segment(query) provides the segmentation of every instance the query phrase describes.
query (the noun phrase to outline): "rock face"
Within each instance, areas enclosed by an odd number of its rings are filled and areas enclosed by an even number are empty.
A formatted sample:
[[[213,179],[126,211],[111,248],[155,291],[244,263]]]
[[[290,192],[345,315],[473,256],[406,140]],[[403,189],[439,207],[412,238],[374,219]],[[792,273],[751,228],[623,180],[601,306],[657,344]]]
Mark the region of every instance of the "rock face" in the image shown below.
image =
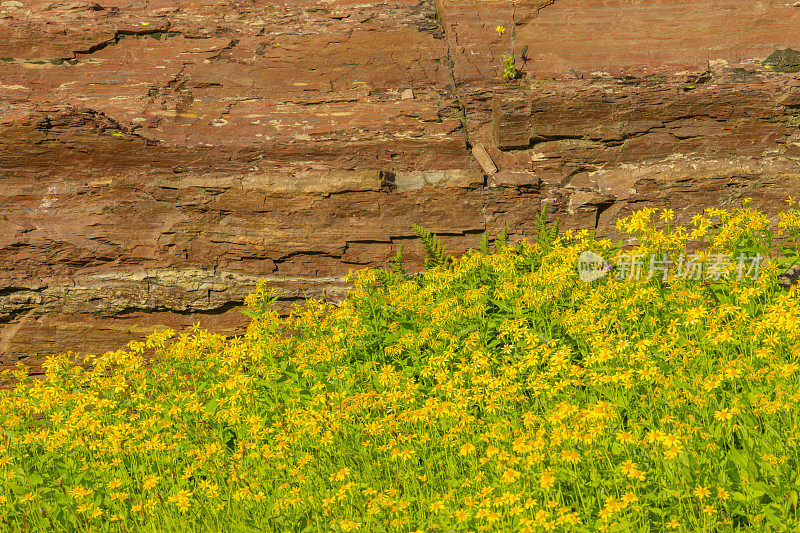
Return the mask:
[[[452,254],[477,245],[485,229],[496,235],[507,222],[513,239],[530,233],[543,201],[563,228],[598,228],[598,235],[617,236],[614,220],[644,206],[673,207],[681,225],[706,207],[736,205],[743,196],[776,220],[788,196],[800,194],[800,76],[793,67],[800,44],[800,9],[788,4],[737,1],[653,2],[534,0],[389,0],[380,4],[337,0],[266,2],[196,1],[175,6],[164,2],[66,2],[3,0],[0,4],[0,316],[0,368],[24,359],[36,372],[45,356],[62,352],[101,353],[143,338],[156,326],[183,327],[194,323],[229,336],[243,333],[249,319],[240,312],[244,297],[262,277],[284,292],[282,311],[304,297],[342,299],[349,286],[343,279],[348,270],[387,265],[401,244],[410,270],[421,269],[423,251],[411,228],[412,221],[440,234]],[[514,81],[500,79],[502,51],[513,53],[522,75]],[[500,24],[508,29],[502,37],[492,30]],[[527,44],[526,62],[518,52]]]

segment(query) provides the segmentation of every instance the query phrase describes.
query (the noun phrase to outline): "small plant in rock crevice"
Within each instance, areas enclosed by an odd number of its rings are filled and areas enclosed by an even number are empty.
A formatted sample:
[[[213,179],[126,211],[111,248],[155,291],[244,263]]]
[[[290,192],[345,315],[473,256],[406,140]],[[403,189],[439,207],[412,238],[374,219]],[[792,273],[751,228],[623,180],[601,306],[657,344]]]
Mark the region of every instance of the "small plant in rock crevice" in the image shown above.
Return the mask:
[[[516,79],[518,72],[515,67],[515,60],[513,54],[509,54],[504,47],[502,55],[503,70],[501,76],[506,79],[511,80]],[[495,30],[502,40],[502,38],[506,30],[504,26],[498,25]]]

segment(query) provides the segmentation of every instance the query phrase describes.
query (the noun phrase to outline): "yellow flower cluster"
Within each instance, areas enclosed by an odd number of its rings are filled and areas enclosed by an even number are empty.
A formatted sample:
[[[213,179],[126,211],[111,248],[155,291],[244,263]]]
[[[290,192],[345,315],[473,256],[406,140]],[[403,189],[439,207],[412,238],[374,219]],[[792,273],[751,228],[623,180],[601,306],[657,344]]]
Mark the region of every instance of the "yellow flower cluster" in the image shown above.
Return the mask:
[[[23,366],[12,373],[13,385],[0,393],[0,529],[132,531],[205,529],[276,531],[506,531],[751,530],[797,528],[800,382],[800,293],[779,289],[770,270],[758,280],[732,282],[723,298],[705,285],[673,280],[665,285],[607,278],[589,284],[579,280],[575,267],[579,253],[588,248],[605,255],[613,250],[610,240],[590,240],[588,232],[566,233],[544,258],[526,239],[489,255],[470,250],[452,265],[432,268],[421,277],[395,277],[389,285],[379,283],[374,269],[349,273],[355,286],[345,301],[334,305],[308,299],[283,320],[267,305],[275,296],[262,282],[246,301],[254,316],[245,336],[229,340],[194,327],[180,335],[167,328],[121,350],[81,358],[71,352],[47,359],[44,379],[31,378]],[[619,222],[618,228],[637,235],[643,248],[673,249],[709,232],[712,224],[701,217],[690,235],[680,227],[668,236],[647,227],[655,211],[642,210]],[[732,214],[713,210],[723,224],[709,246],[734,248],[743,228],[765,228],[762,216],[744,209]],[[666,209],[659,218],[670,223],[675,213]]]

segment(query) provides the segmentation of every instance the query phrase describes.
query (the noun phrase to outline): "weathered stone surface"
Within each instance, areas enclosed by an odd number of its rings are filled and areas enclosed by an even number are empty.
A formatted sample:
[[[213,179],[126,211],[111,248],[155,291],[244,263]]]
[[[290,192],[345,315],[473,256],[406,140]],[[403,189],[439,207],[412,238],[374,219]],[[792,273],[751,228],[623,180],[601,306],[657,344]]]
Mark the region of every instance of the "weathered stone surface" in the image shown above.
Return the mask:
[[[502,171],[504,172],[494,173],[489,177],[487,185],[491,188],[498,187],[512,187],[519,188],[538,189],[541,183],[540,177],[529,171]]]
[[[682,225],[707,206],[731,206],[745,196],[775,219],[787,196],[800,194],[800,74],[792,72],[793,50],[800,50],[800,10],[789,5],[735,1],[686,3],[558,0],[395,0],[379,3],[344,0],[298,0],[255,3],[203,0],[174,6],[164,2],[69,2],[21,0],[0,3],[0,320],[0,368],[22,359],[37,370],[44,356],[67,351],[102,353],[143,338],[155,326],[182,328],[194,323],[229,336],[243,333],[249,319],[239,312],[244,297],[262,277],[285,293],[278,306],[283,313],[305,297],[340,299],[350,286],[342,279],[349,269],[386,265],[403,244],[409,270],[421,270],[423,250],[410,226],[417,222],[442,235],[451,254],[476,246],[484,229],[496,234],[508,223],[512,241],[531,231],[542,203],[564,229],[599,228],[598,235],[617,236],[613,220],[643,206],[673,207]],[[509,83],[499,77],[503,49],[514,54],[521,77]],[[497,171],[476,159],[471,148],[481,146]],[[497,24],[508,27],[502,38],[492,30]],[[518,54],[527,45],[526,62]]]
[[[675,207],[679,224],[688,224],[692,215],[713,204],[731,207],[747,196],[754,198],[753,205],[777,220],[776,213],[786,208],[785,198],[800,192],[798,134],[800,127],[800,77],[775,65],[791,63],[795,55],[785,51],[767,60],[775,50],[798,49],[800,37],[788,29],[800,23],[800,11],[787,4],[762,5],[739,1],[697,3],[688,11],[684,4],[668,0],[644,3],[532,0],[515,2],[438,0],[437,9],[447,37],[460,102],[464,105],[470,143],[483,144],[500,171],[486,182],[489,187],[508,185],[514,177],[535,176],[541,184],[538,197],[554,206],[547,217],[598,229],[600,235],[616,236],[612,221],[642,206]],[[521,75],[511,82],[500,79],[502,52],[514,52]],[[507,28],[502,37],[492,30],[500,24]],[[525,62],[518,52],[527,45]]]
[[[492,134],[495,146],[501,150],[518,149],[525,149],[529,147],[531,140],[531,99],[528,91],[519,90],[515,87],[508,89],[498,89],[493,92],[492,123]]]
[[[479,144],[472,147],[472,153],[473,155],[481,166],[482,169],[485,174],[493,174],[497,172],[497,168],[491,158],[486,151],[485,147]]]

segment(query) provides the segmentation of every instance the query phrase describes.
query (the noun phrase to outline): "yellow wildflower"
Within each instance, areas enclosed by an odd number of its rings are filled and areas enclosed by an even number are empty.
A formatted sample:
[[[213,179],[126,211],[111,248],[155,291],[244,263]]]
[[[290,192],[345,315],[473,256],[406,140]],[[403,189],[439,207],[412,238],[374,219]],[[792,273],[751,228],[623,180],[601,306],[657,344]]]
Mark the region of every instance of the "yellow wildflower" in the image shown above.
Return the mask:
[[[548,489],[555,483],[555,478],[549,470],[545,470],[542,474],[540,478],[539,484],[541,488]]]
[[[698,499],[701,500],[710,495],[711,491],[701,485],[698,485],[694,490],[693,492]]]

